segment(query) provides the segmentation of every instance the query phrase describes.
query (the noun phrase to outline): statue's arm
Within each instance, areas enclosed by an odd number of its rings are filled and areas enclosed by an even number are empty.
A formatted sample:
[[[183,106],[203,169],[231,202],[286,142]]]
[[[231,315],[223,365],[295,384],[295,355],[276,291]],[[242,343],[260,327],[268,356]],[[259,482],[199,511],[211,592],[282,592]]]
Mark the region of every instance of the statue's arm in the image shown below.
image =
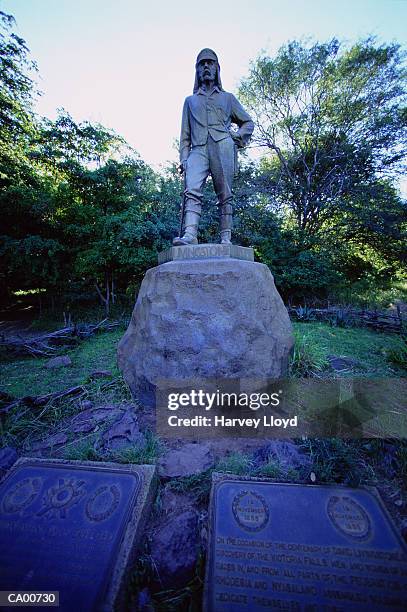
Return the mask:
[[[254,123],[248,113],[244,109],[240,103],[233,94],[229,94],[231,95],[231,121],[239,126],[239,129],[236,134],[238,138],[236,139],[238,146],[246,146],[249,142],[254,129]]]
[[[179,151],[180,155],[180,163],[183,164],[188,158],[191,146],[191,142],[190,121],[189,116],[188,103],[187,98],[184,103],[182,117],[181,131],[180,140],[180,147]]]

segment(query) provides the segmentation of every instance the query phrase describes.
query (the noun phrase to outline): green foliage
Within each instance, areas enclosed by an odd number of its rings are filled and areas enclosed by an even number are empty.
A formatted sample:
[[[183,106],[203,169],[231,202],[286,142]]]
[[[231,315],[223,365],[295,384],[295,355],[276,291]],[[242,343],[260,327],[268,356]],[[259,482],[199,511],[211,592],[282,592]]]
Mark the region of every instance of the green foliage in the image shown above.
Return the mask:
[[[41,408],[18,405],[9,412],[0,424],[0,437],[7,444],[20,446],[28,450],[32,439],[37,439],[51,428],[58,426],[63,420],[81,410],[81,400],[91,400],[95,406],[127,403],[133,401],[128,387],[117,369],[117,345],[123,334],[123,329],[110,332],[103,332],[84,341],[68,353],[72,360],[72,366],[54,370],[45,368],[46,359],[20,359],[13,361],[6,361],[1,364],[0,387],[3,393],[15,398],[42,396],[47,394],[77,386],[81,386],[83,390],[80,401],[76,395],[50,401]],[[66,445],[66,450],[70,458],[97,460],[103,459],[93,448],[93,437]],[[134,462],[137,452],[139,457],[152,458],[158,450],[155,440],[147,435],[146,445],[142,448],[134,450]],[[101,379],[89,380],[89,374],[94,370],[110,370],[114,376],[111,380]]]
[[[337,308],[334,313],[331,317],[329,322],[331,326],[336,327],[344,327],[342,328],[353,327],[354,321],[351,315],[350,308],[348,307],[343,307],[341,308]]]
[[[35,94],[33,81],[30,75],[36,70],[36,66],[29,58],[29,51],[24,40],[11,31],[15,22],[13,17],[0,11],[0,189],[23,177],[27,178],[31,175],[27,153],[27,147],[35,130],[32,109],[32,101]]]
[[[308,474],[309,469],[306,469],[307,474],[301,473],[305,470],[300,470],[287,466],[283,465],[278,461],[270,457],[269,457],[266,462],[253,471],[252,476],[261,477],[277,480],[280,482],[298,482],[305,478]]]
[[[155,464],[162,453],[164,448],[163,443],[152,431],[148,430],[145,433],[145,438],[144,443],[127,448],[120,452],[114,453],[113,459],[121,463],[142,464]]]
[[[69,176],[79,175],[88,164],[95,163],[100,167],[102,161],[106,162],[113,153],[120,153],[130,149],[126,144],[123,138],[99,124],[94,125],[86,121],[77,125],[70,114],[63,109],[59,109],[58,116],[55,122],[44,118],[41,123],[41,129],[35,142],[36,146],[34,156],[46,163],[57,172],[61,172]]]
[[[100,461],[103,459],[95,449],[94,443],[95,441],[93,435],[92,438],[81,439],[73,444],[67,445],[63,452],[63,458],[67,460],[88,461]]]
[[[407,371],[407,337],[405,334],[402,340],[403,344],[396,348],[390,349],[387,354],[387,359],[389,362],[394,364],[400,368]]]
[[[315,232],[332,213],[343,198],[359,193],[361,185],[375,184],[376,172],[398,169],[405,155],[403,136],[406,118],[402,108],[405,100],[403,56],[397,44],[376,46],[374,39],[370,38],[345,49],[337,40],[305,46],[295,40],[282,47],[274,59],[263,55],[252,64],[249,76],[241,84],[240,95],[257,120],[257,143],[270,149],[271,163],[279,174],[278,194],[290,208],[299,228]]]
[[[316,236],[310,237],[304,231],[285,227],[281,223],[279,229],[271,238],[263,238],[256,248],[256,254],[259,260],[269,266],[273,274],[277,286],[285,298],[299,301],[311,297],[323,297],[329,294],[330,290],[340,282],[342,276],[336,265],[332,252]]]
[[[369,377],[394,376],[403,375],[403,370],[394,364],[390,364],[386,359],[389,351],[400,349],[402,345],[399,337],[393,334],[379,333],[363,328],[348,328],[330,327],[327,323],[317,322],[311,322],[305,323],[293,322],[296,345],[300,346],[299,355],[303,351],[306,355],[303,360],[295,358],[295,348],[291,366],[293,375],[302,376],[301,371],[306,372],[316,371],[317,375],[332,375],[328,369],[325,373],[323,368],[327,365],[327,355],[348,356],[355,360],[355,365],[349,375],[354,377],[356,371],[358,376]],[[315,369],[315,364],[321,369]],[[305,363],[305,368],[300,364]]]
[[[304,306],[300,306],[295,309],[295,315],[297,320],[303,322],[307,322],[315,320],[316,318],[315,310],[305,305]]]
[[[302,444],[303,449],[310,455],[312,462],[312,469],[316,476],[316,482],[322,482],[331,483],[335,482],[352,486],[359,486],[362,482],[367,483],[369,482],[373,484],[375,477],[374,471],[365,458],[359,444],[351,441],[347,441],[340,439],[330,438],[328,439],[306,439]]]
[[[269,458],[267,462],[256,470],[256,475],[272,479],[283,479],[283,471],[279,462],[275,460]]]
[[[376,277],[366,276],[355,282],[344,284],[334,287],[331,294],[332,302],[341,304],[346,303],[350,303],[358,307],[372,309],[386,309],[400,303],[407,302],[407,285],[406,281],[402,279],[402,274],[398,274],[394,277],[388,277],[386,282],[380,281],[380,285]]]
[[[211,486],[212,471],[214,470],[210,469],[209,470],[190,476],[173,479],[166,485],[172,490],[181,493],[188,493],[193,496],[197,504],[208,504]]]
[[[86,384],[90,400],[94,400],[103,396],[106,402],[113,397],[118,401],[129,399],[129,391],[124,384],[117,367],[117,346],[123,334],[123,330],[118,329],[114,331],[101,333],[88,339],[72,350],[64,352],[72,359],[72,365],[62,369],[49,369],[45,367],[48,358],[37,359],[33,358],[20,359],[3,363],[0,382],[4,391],[15,397],[43,395],[61,390],[61,375],[63,371],[63,389]],[[101,379],[97,379],[91,383],[87,383],[89,375],[93,370],[110,370],[113,375],[113,380],[106,382]],[[24,376],[20,375],[24,370]]]
[[[295,299],[308,296],[327,297],[339,286],[346,287],[371,275],[376,287],[392,280],[400,269],[405,242],[407,223],[407,209],[392,183],[402,169],[405,156],[406,102],[404,55],[398,44],[378,45],[372,37],[346,48],[335,39],[325,43],[316,43],[310,46],[294,41],[283,46],[274,57],[261,56],[252,64],[249,75],[241,84],[240,96],[257,121],[255,142],[268,150],[268,156],[261,161],[257,190],[272,192],[273,210],[279,211],[283,219],[281,240],[277,242],[274,237],[259,244],[259,257],[275,272],[277,285],[287,297]]]
[[[298,327],[295,331],[295,342],[290,362],[290,375],[302,378],[304,377],[317,376],[329,365],[326,357],[326,350],[318,344],[314,342],[314,338],[312,334],[299,335],[297,331]]]
[[[250,456],[248,455],[236,452],[232,452],[225,457],[221,459],[216,467],[217,471],[227,473],[238,475],[247,475],[252,467],[252,461]]]
[[[363,441],[361,450],[362,450],[366,459],[375,471],[382,472],[386,480],[395,479],[400,479],[405,490],[407,483],[407,439],[371,439]]]
[[[255,141],[269,153],[256,164],[243,152],[239,175],[234,185],[234,242],[255,248],[257,259],[270,267],[283,298],[295,303],[344,295],[366,302],[379,294],[390,296],[396,283],[406,282],[401,272],[407,223],[407,209],[393,184],[405,156],[404,134],[406,123],[403,54],[398,44],[378,44],[371,38],[346,47],[335,40],[307,45],[295,41],[283,46],[273,58],[263,56],[254,61],[248,76],[241,85],[240,96],[257,121]],[[107,317],[121,303],[133,298],[146,270],[156,264],[157,252],[169,247],[179,228],[179,210],[183,185],[175,163],[158,176],[118,134],[97,123],[75,121],[67,111],[61,109],[55,121],[34,116],[31,105],[37,93],[32,77],[35,69],[25,42],[12,32],[13,18],[0,12],[0,206],[3,214],[0,241],[0,293],[9,303],[17,290],[41,290],[41,303],[64,310],[88,306],[98,299]],[[205,188],[199,239],[203,242],[219,241],[218,207],[210,180]]]

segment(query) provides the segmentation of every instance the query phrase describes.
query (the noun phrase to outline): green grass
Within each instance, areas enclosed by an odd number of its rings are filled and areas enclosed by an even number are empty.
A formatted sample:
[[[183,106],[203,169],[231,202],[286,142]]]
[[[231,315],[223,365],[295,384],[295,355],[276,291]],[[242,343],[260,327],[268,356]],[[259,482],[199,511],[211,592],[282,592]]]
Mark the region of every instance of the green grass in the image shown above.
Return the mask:
[[[108,391],[103,391],[103,386],[97,386],[93,383],[84,386],[84,391],[80,400],[75,396],[50,401],[44,406],[38,407],[19,404],[12,409],[0,422],[0,439],[3,445],[17,446],[23,451],[30,450],[32,443],[44,438],[51,433],[65,433],[69,439],[62,451],[67,454],[66,459],[90,459],[94,460],[101,459],[93,448],[93,443],[96,438],[96,434],[88,434],[83,438],[79,439],[70,432],[69,425],[63,422],[83,410],[81,400],[92,400],[95,406],[118,404],[122,401],[128,402],[131,397],[126,386],[126,397],[123,390],[124,385],[123,380],[120,378],[110,383],[105,383]],[[109,419],[105,420],[104,425],[108,425]]]
[[[327,355],[346,356],[361,362],[351,370],[353,371],[340,375],[363,376],[405,376],[405,371],[396,364],[388,361],[389,354],[402,349],[403,345],[401,337],[394,334],[380,333],[361,328],[334,328],[325,323],[316,322],[302,323],[294,322],[293,325],[295,338],[298,346],[302,347],[307,359],[306,367],[312,370],[312,362],[316,367],[317,371],[321,372],[327,363]]]
[[[9,395],[17,398],[42,395],[81,385],[84,389],[81,399],[89,399],[96,405],[133,401],[130,392],[117,367],[117,346],[124,333],[123,328],[112,331],[102,332],[83,341],[75,348],[64,352],[72,359],[72,366],[54,370],[47,369],[45,365],[48,359],[27,358],[0,363],[0,388]],[[389,378],[389,384],[393,384],[391,378],[406,376],[399,362],[391,361],[405,346],[402,338],[395,334],[379,333],[359,328],[333,328],[325,323],[316,322],[302,323],[297,322],[293,324],[296,343],[291,368],[291,375],[324,378],[346,377]],[[40,408],[29,408],[21,404],[11,411],[0,423],[0,433],[3,443],[29,448],[30,440],[37,439],[82,408],[78,397],[69,397],[59,401],[52,401]],[[141,448],[135,447],[116,457],[117,461],[137,463],[154,463],[160,453],[158,440],[152,438]],[[231,454],[217,466],[218,470],[235,474],[254,474],[250,456]],[[96,459],[91,440],[85,440],[77,444],[69,442],[69,458]],[[328,355],[347,356],[359,362],[348,371],[336,373],[328,366]],[[198,481],[180,481],[177,486],[193,490],[201,500],[207,497],[210,481],[199,476]],[[400,433],[397,423],[401,413],[395,409],[394,414],[390,410],[391,423],[371,421],[378,431]],[[281,467],[273,461],[261,468],[259,475],[274,477],[296,476],[281,473]],[[104,378],[91,381],[88,376],[94,369],[111,370],[112,378]],[[328,462],[325,466],[319,465],[319,478],[334,477],[336,472]],[[396,398],[399,392],[397,387],[394,391]],[[333,448],[329,451],[335,455]]]
[[[192,495],[198,504],[203,504],[208,503],[211,485],[212,471],[243,476],[253,474],[254,466],[253,460],[251,456],[247,454],[237,452],[233,452],[218,461],[215,467],[201,473],[175,479],[169,482],[167,486],[172,490],[181,493],[188,493]]]
[[[83,386],[83,391],[80,398],[76,395],[58,400],[52,400],[42,407],[19,405],[12,409],[0,423],[0,435],[4,444],[16,445],[24,449],[29,449],[31,441],[38,439],[57,426],[65,419],[80,411],[82,400],[91,400],[94,405],[113,404],[133,401],[129,389],[117,367],[116,358],[118,343],[123,335],[123,329],[102,332],[83,341],[75,348],[63,353],[71,356],[72,366],[53,370],[45,367],[48,359],[24,358],[0,364],[0,387],[2,391],[16,398],[28,396],[40,396],[77,386]],[[89,440],[84,440],[74,444],[69,443],[66,450],[70,459],[97,459],[97,454]],[[113,377],[90,380],[89,375],[94,370],[110,370]]]
[[[303,453],[309,457],[310,463],[296,468],[280,463],[276,457],[270,456],[259,462],[249,455],[235,452],[221,460],[215,468],[216,472],[232,473],[240,476],[263,477],[282,482],[302,482],[319,484],[323,483],[330,484],[339,483],[351,486],[368,485],[377,485],[378,481],[384,479],[389,486],[393,482],[392,486],[397,490],[407,485],[407,440],[383,440],[379,439],[347,440],[336,438],[306,438],[294,440]],[[389,474],[388,467],[383,461],[383,457],[389,454],[389,446],[394,454],[393,467],[394,473]],[[187,490],[190,484],[186,478],[183,487]]]
[[[352,357],[360,362],[349,374],[363,376],[404,376],[405,372],[401,365],[390,360],[392,356],[403,350],[404,346],[401,338],[397,335],[380,333],[358,328],[332,328],[328,324],[316,322],[303,323],[293,322],[296,341],[292,363],[292,373],[298,376],[319,375],[328,369],[327,356],[331,354]],[[123,328],[108,332],[103,332],[82,342],[75,348],[63,352],[72,359],[72,366],[54,370],[45,368],[48,358],[26,358],[0,363],[0,389],[14,397],[33,396],[42,395],[78,385],[87,384],[91,371],[97,369],[110,370],[115,381],[112,386],[122,386],[122,394],[128,397],[128,392],[121,378],[116,359],[118,344],[123,335]],[[102,389],[106,396],[106,379],[100,379],[92,383],[92,393],[97,394]]]
[[[254,470],[253,476],[274,479],[280,481],[295,482],[304,480],[304,474],[305,470],[298,470],[294,468],[281,465],[278,460],[269,457],[266,463],[265,463]],[[309,471],[307,467],[307,474]]]
[[[207,471],[192,475],[171,480],[167,485],[172,490],[179,493],[191,493],[198,505],[209,503],[209,498],[211,486],[211,481],[213,469],[206,470]]]
[[[302,482],[319,484],[324,483],[342,483],[350,486],[375,485],[379,478],[388,477],[387,469],[383,462],[383,453],[387,452],[386,441],[377,439],[357,440],[345,440],[338,438],[305,438],[296,440],[296,443],[309,458],[311,462],[297,468],[281,463],[275,456],[269,456],[259,463],[255,456],[244,453],[234,452],[221,459],[214,468],[203,473],[173,480],[167,485],[173,490],[182,493],[190,493],[200,503],[207,503],[209,496],[212,471],[240,476],[262,477],[283,482]],[[394,440],[390,442],[395,448],[395,471],[402,480],[407,461],[407,440]]]
[[[367,458],[360,441],[347,441],[335,438],[328,438],[326,439],[307,439],[301,443],[302,448],[309,454],[312,462],[312,471],[315,475],[315,483],[340,483],[352,486],[358,486],[363,483],[366,484],[375,484],[376,479],[375,470]]]
[[[142,444],[133,446],[115,454],[112,458],[113,460],[121,463],[142,464],[155,464],[164,450],[164,446],[162,442],[152,431],[148,430],[145,434],[145,442]]]
[[[118,344],[123,335],[123,329],[118,329],[113,331],[100,333],[82,342],[75,348],[63,352],[69,356],[72,362],[72,366],[55,369],[45,368],[48,358],[24,358],[0,364],[0,386],[3,391],[15,397],[43,395],[86,383],[92,370],[111,370],[114,379],[120,375],[117,365],[116,357]],[[99,379],[94,388],[101,387],[107,379]]]
[[[392,364],[407,371],[407,336],[405,333],[402,337],[402,342],[400,346],[395,349],[389,349],[387,356],[387,360]]]
[[[250,455],[243,454],[236,452],[234,452],[221,459],[217,466],[217,471],[238,475],[242,475],[246,474],[251,471],[252,467],[252,461]]]
[[[322,372],[328,368],[328,363],[326,351],[321,344],[316,343],[312,333],[302,329],[300,330],[295,329],[295,342],[290,364],[290,375],[296,377],[301,377],[320,376]]]
[[[164,448],[163,444],[159,438],[151,431],[147,431],[145,435],[145,439],[144,443],[134,445],[117,452],[105,453],[98,452],[95,448],[95,442],[97,438],[97,432],[93,433],[77,441],[74,441],[66,445],[63,451],[63,458],[71,460],[112,461],[128,464],[155,464],[162,453]]]
[[[66,403],[50,404],[39,409],[22,408],[18,406],[8,413],[3,421],[0,421],[0,437],[5,445],[23,445],[24,448],[28,448],[32,439],[36,439],[40,437],[42,433],[57,425],[63,419],[77,411],[73,403]]]
[[[99,454],[94,447],[95,439],[95,435],[90,436],[92,437],[83,438],[72,444],[67,445],[63,450],[62,457],[67,460],[90,461],[99,461],[103,459]]]

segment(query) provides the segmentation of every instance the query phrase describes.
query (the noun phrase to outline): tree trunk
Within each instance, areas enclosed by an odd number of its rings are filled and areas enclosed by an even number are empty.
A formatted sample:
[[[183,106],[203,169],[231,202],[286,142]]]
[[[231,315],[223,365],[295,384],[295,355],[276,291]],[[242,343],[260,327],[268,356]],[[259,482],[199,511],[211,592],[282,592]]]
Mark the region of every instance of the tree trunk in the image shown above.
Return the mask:
[[[105,313],[107,317],[109,316],[110,300],[110,291],[108,277],[107,273],[106,272],[105,281],[105,286],[106,296],[104,296],[96,281],[95,282],[95,287],[102,304],[103,305],[105,306]]]
[[[105,312],[107,318],[109,316],[110,304],[110,293],[109,276],[107,271],[105,274],[106,299],[105,302]]]
[[[112,272],[111,283],[111,298],[112,304],[115,304],[115,300],[114,285],[114,281],[113,274]]]

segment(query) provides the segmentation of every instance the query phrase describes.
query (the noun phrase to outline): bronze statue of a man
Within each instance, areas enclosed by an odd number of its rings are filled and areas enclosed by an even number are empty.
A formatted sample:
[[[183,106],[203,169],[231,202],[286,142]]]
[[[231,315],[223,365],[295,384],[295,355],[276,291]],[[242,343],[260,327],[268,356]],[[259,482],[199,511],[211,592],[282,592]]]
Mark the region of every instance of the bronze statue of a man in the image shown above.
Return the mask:
[[[211,174],[220,209],[220,235],[222,244],[231,244],[232,214],[232,184],[235,171],[237,148],[242,148],[247,144],[254,129],[253,121],[234,96],[223,90],[220,77],[220,69],[217,56],[211,49],[203,49],[198,55],[196,62],[196,71],[193,95],[186,98],[183,109],[180,143],[180,169],[185,175],[185,184],[182,226],[183,235],[172,240],[175,246],[198,243],[197,234],[202,205],[203,188],[207,177]],[[238,132],[231,129],[231,123],[238,125]]]

